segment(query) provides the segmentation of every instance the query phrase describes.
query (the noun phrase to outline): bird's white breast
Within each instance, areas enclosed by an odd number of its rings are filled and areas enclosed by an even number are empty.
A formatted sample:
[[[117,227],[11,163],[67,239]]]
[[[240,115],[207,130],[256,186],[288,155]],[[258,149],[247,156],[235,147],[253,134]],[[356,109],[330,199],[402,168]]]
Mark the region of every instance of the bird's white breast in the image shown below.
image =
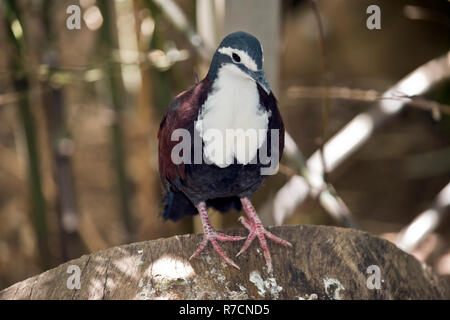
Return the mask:
[[[226,167],[233,163],[234,158],[241,164],[247,164],[254,160],[258,150],[266,139],[270,114],[260,107],[259,96],[256,83],[238,68],[230,64],[222,67],[219,71],[211,92],[200,111],[196,125],[196,129],[202,138],[205,146],[203,151],[205,158],[220,167]]]

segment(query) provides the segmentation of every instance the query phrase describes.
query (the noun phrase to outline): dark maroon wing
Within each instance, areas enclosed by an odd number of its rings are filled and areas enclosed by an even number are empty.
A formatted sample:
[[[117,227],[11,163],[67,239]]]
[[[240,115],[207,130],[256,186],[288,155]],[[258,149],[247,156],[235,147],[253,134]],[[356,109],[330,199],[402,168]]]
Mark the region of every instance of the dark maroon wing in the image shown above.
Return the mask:
[[[269,128],[275,128],[280,130],[279,135],[279,161],[281,161],[282,154],[283,154],[285,138],[285,130],[283,121],[277,105],[277,101],[272,91],[268,96],[262,87],[258,83],[258,87],[260,98],[260,104],[265,107],[269,112],[270,110],[271,115],[269,119]],[[270,140],[270,131],[268,134]]]
[[[194,123],[197,119],[199,111],[204,102],[211,87],[211,81],[206,78],[190,89],[181,93],[174,98],[170,104],[162,119],[158,133],[158,149],[160,177],[165,188],[168,188],[167,183],[171,184],[176,180],[185,178],[185,171],[184,164],[176,165],[171,161],[171,154],[173,147],[179,143],[179,141],[171,141],[171,136],[173,131],[179,128],[187,129],[192,135],[193,131]]]

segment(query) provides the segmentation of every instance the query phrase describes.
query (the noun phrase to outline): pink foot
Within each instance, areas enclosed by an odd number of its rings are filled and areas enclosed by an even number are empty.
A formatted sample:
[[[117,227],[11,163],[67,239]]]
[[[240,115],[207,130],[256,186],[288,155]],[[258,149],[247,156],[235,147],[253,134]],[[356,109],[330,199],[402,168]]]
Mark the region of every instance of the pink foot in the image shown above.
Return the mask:
[[[255,209],[248,198],[242,198],[241,200],[244,210],[247,214],[250,220],[240,216],[239,220],[250,232],[244,244],[241,249],[236,256],[238,256],[244,252],[249,246],[256,237],[258,237],[260,245],[263,250],[264,254],[269,273],[272,271],[272,261],[269,250],[267,246],[266,237],[273,241],[282,245],[292,247],[290,243],[274,235],[265,229],[256,213]]]
[[[218,254],[230,265],[238,269],[240,269],[226,254],[220,246],[217,241],[239,241],[245,239],[245,237],[237,236],[232,236],[226,235],[222,233],[217,232],[212,226],[209,219],[205,202],[201,202],[197,207],[201,217],[204,231],[204,235],[203,239],[198,248],[192,255],[189,260],[198,256],[206,247],[209,241],[213,246],[213,247]]]

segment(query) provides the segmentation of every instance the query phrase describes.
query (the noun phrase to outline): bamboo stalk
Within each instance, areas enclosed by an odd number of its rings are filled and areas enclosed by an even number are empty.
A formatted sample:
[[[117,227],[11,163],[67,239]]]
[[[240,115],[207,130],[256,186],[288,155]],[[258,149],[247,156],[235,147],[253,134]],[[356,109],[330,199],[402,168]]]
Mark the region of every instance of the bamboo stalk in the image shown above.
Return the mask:
[[[120,70],[117,65],[109,61],[109,58],[104,70],[108,83],[108,87],[112,102],[112,110],[114,111],[115,119],[111,126],[112,149],[116,174],[120,205],[120,211],[126,234],[125,238],[127,242],[131,241],[131,236],[133,233],[133,224],[129,201],[129,183],[126,172],[125,155],[125,149],[123,136],[122,119],[122,104],[121,97],[123,93],[123,88],[120,81]],[[117,48],[116,30],[116,26],[111,18],[114,11],[114,6],[113,2],[106,0],[101,0],[98,4],[103,16],[103,24],[100,30],[101,37],[102,48],[106,53],[113,48]]]
[[[66,261],[79,255],[83,245],[79,233],[79,222],[77,201],[75,189],[75,181],[72,169],[72,141],[69,137],[66,123],[64,91],[61,85],[51,85],[50,80],[53,70],[57,69],[59,64],[59,57],[58,53],[52,49],[57,34],[52,30],[51,7],[51,0],[45,0],[42,5],[41,15],[43,27],[45,31],[45,46],[43,54],[43,59],[50,73],[42,83],[44,104],[43,105],[52,157],[53,177],[57,188],[56,199],[56,208],[60,241],[61,255],[62,261]]]
[[[23,64],[25,60],[25,40],[23,37],[23,30],[19,10],[16,5],[15,1],[9,0],[2,1],[5,18],[7,34],[17,53],[17,57],[12,58],[11,66],[12,74],[12,80],[15,90],[24,93],[23,97],[17,102],[21,124],[24,131],[26,146],[29,185],[31,201],[31,209],[39,250],[39,257],[42,268],[47,269],[51,266],[51,255],[50,251],[46,212],[46,205],[42,189],[42,184],[40,172],[40,166],[38,146],[38,142],[36,138],[36,130],[30,106],[30,100],[28,94],[29,86],[29,77],[26,72]]]

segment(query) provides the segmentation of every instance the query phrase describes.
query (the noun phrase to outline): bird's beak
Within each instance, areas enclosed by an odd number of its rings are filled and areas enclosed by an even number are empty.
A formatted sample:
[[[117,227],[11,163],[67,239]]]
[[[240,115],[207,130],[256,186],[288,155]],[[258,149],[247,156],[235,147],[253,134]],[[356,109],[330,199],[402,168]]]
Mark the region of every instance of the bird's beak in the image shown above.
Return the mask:
[[[250,71],[250,75],[257,83],[261,85],[261,86],[265,91],[268,95],[269,95],[271,91],[270,86],[267,81],[264,74],[263,70],[259,70],[261,71]]]

